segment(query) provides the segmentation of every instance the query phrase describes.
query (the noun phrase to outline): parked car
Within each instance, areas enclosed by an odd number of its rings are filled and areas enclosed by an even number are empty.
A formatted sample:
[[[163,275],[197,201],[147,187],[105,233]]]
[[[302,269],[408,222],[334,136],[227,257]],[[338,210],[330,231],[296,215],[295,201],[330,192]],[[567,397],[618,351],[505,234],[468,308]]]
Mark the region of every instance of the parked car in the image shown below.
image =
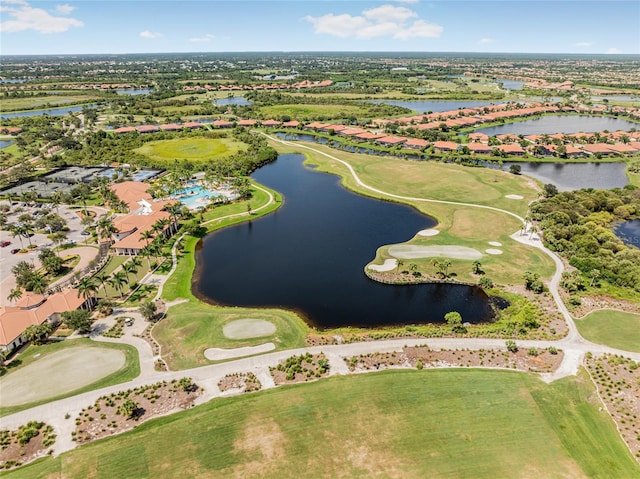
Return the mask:
[[[6,247],[10,245],[11,243],[11,241],[3,241],[1,242],[0,243],[0,247]]]
[[[19,252],[21,250],[17,248],[14,249],[13,248],[10,252],[11,254],[15,254]]]
[[[92,234],[88,231],[86,230],[84,230],[81,232],[81,236],[82,235],[86,236]]]

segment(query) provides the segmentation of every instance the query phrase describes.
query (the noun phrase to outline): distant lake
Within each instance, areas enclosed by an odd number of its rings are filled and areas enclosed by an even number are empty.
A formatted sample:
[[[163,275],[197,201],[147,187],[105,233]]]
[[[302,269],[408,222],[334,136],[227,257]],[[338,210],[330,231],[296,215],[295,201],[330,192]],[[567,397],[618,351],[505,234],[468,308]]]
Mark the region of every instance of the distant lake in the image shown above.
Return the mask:
[[[625,187],[628,183],[628,179],[625,173],[626,163],[563,163],[505,162],[503,169],[508,170],[510,165],[517,164],[521,166],[521,172],[538,180],[545,184],[549,183],[553,184],[561,191],[575,190],[585,188],[608,189]]]
[[[456,110],[462,108],[472,108],[500,104],[506,102],[494,101],[438,101],[434,100],[416,101],[377,100],[369,100],[370,103],[394,105],[411,109],[420,113],[433,112],[439,112]]]
[[[0,82],[0,84],[23,83],[27,80],[23,79],[1,79]]]
[[[498,83],[502,83],[504,89],[509,90],[521,90],[525,82],[507,79],[496,79],[495,81]]]
[[[603,100],[626,101],[635,101],[640,102],[640,96],[622,95],[609,95],[605,96],[594,96],[590,98],[593,102],[603,103]]]
[[[383,245],[403,242],[413,237],[418,231],[436,225],[434,220],[405,205],[377,200],[353,193],[342,187],[338,176],[317,172],[303,165],[304,157],[299,154],[283,154],[275,162],[262,167],[251,175],[255,180],[282,193],[284,198],[281,208],[269,215],[212,233],[205,238],[197,252],[193,289],[199,298],[222,304],[255,307],[279,307],[299,312],[311,324],[320,328],[347,326],[367,327],[441,322],[448,311],[459,311],[465,322],[476,323],[492,320],[493,314],[486,293],[477,287],[449,284],[389,285],[370,280],[364,273],[364,267],[375,257],[376,249]]]
[[[77,106],[66,107],[46,109],[25,111],[9,113],[4,113],[0,114],[0,119],[5,119],[21,117],[37,116],[41,115],[46,114],[50,116],[61,116],[65,115],[69,113],[74,113],[82,111],[86,107],[92,108],[96,106],[94,103],[93,105]]]
[[[616,235],[622,239],[626,244],[632,245],[640,248],[640,219],[630,220],[619,225],[615,230]]]
[[[513,134],[518,135],[566,133],[591,132],[600,132],[607,130],[611,132],[619,130],[629,131],[632,128],[640,128],[640,124],[617,118],[612,118],[596,116],[570,115],[555,115],[551,116],[544,116],[540,118],[527,120],[491,127],[474,130],[492,136],[503,134]]]
[[[144,89],[124,89],[116,90],[117,94],[131,95],[133,96],[146,94],[150,93],[151,90],[147,88],[142,88]]]
[[[229,97],[225,98],[215,99],[213,102],[214,105],[221,106],[231,105],[244,106],[250,105],[253,103],[247,100],[243,97]]]
[[[0,149],[2,149],[11,145],[12,143],[13,145],[13,140],[0,140]]]

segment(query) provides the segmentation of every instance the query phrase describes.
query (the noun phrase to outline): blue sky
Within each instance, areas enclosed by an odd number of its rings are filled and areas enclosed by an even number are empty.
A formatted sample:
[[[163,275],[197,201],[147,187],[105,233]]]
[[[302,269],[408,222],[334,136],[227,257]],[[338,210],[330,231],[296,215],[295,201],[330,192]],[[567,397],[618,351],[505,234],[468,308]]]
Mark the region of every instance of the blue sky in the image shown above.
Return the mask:
[[[0,55],[38,54],[269,51],[397,51],[571,53],[611,53],[640,54],[640,1],[624,1],[484,0],[448,1],[286,0],[144,0],[138,1],[110,0],[54,1],[0,0]]]

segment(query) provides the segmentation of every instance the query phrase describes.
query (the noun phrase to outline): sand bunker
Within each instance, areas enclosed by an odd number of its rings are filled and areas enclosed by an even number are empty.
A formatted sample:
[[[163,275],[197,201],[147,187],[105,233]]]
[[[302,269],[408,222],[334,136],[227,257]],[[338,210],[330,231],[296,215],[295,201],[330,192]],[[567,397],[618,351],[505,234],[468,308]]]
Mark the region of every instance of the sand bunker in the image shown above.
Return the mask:
[[[465,259],[474,260],[482,258],[482,253],[472,248],[452,245],[432,245],[428,246],[408,245],[395,245],[390,247],[388,251],[390,255],[400,259],[415,259],[437,257],[443,257],[457,259]]]
[[[397,266],[397,260],[395,259],[386,259],[382,265],[378,265],[374,264],[368,266],[368,269],[378,272],[383,272],[390,271],[396,268]]]
[[[3,406],[13,406],[46,399],[70,392],[92,383],[121,369],[125,364],[126,358],[123,352],[117,349],[94,347],[71,347],[51,354],[37,360],[14,373],[10,373],[0,379],[0,388]]]
[[[511,194],[504,196],[509,199],[520,200],[524,199],[522,198],[524,197],[520,195]]]
[[[489,241],[488,243],[489,245],[498,247],[502,246],[502,243],[495,241]]]
[[[503,254],[503,251],[498,249],[486,249],[485,252],[492,255],[498,255]]]
[[[436,229],[426,229],[419,231],[417,234],[420,236],[422,236],[426,237],[438,235],[440,231]]]
[[[223,327],[223,333],[226,338],[231,339],[244,339],[262,337],[271,335],[276,332],[276,326],[272,323],[268,321],[260,319],[243,319],[231,321]]]
[[[204,351],[205,358],[209,360],[219,360],[230,359],[267,352],[275,349],[275,344],[271,342],[255,346],[243,347],[230,349],[216,348],[209,348]]]

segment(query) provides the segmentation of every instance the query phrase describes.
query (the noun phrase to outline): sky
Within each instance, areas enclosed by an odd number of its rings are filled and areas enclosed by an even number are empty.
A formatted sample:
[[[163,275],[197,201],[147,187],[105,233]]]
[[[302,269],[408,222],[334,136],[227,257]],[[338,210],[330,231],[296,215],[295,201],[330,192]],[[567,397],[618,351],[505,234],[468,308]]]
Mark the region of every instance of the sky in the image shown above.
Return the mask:
[[[380,1],[358,0],[110,0],[52,1],[0,0],[0,55],[96,54],[182,52],[319,51],[488,52],[537,53],[640,54],[640,2],[608,0],[540,0],[458,1],[394,0]]]

